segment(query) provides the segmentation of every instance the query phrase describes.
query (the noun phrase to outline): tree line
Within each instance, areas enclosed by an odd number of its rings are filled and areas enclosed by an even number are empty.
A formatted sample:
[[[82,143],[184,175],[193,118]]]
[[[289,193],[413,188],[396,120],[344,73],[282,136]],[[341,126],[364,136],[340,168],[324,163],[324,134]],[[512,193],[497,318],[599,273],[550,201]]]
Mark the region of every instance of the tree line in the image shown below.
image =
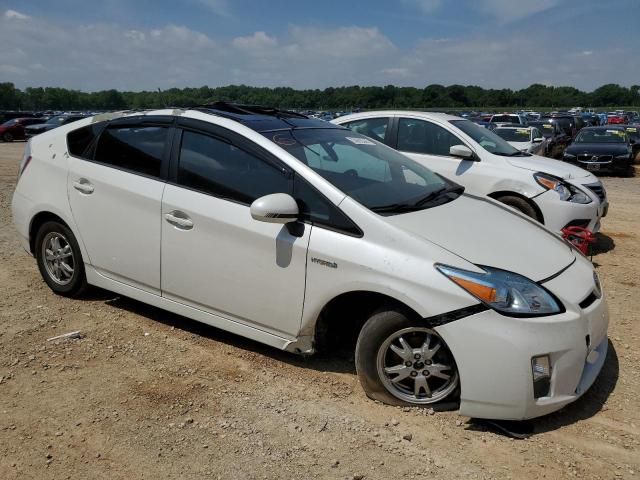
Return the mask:
[[[424,88],[388,86],[352,86],[299,90],[287,87],[270,88],[235,85],[219,87],[173,88],[162,91],[119,91],[114,89],[90,92],[54,87],[28,87],[23,90],[16,88],[12,82],[0,83],[0,110],[108,110],[171,107],[191,107],[221,101],[266,105],[294,109],[335,110],[389,108],[498,109],[507,108],[560,108],[576,106],[600,108],[619,106],[640,106],[640,85],[626,87],[615,84],[604,85],[590,92],[585,92],[573,87],[562,86],[558,87],[535,84],[521,90],[503,89],[487,89],[476,86],[451,85],[445,86],[433,84]]]

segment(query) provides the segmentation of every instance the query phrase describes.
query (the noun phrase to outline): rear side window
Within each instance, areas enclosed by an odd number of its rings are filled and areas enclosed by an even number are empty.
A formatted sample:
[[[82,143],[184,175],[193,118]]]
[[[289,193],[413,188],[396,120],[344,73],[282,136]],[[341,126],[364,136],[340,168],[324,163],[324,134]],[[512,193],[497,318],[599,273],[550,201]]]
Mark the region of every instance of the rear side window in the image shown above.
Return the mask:
[[[169,130],[167,127],[153,126],[129,127],[116,127],[106,129],[100,136],[97,146],[95,156],[96,161],[118,168],[145,175],[155,177],[160,177],[162,160]]]
[[[267,162],[221,139],[204,134],[188,131],[183,132],[178,169],[178,183],[183,186],[216,196],[242,203],[249,204],[261,196],[274,193],[290,193],[291,189],[288,171]]]
[[[92,155],[89,151],[89,147],[92,146],[96,138],[97,138],[104,127],[104,123],[96,123],[70,132],[67,136],[67,144],[69,153],[73,156],[81,158],[91,159]]]

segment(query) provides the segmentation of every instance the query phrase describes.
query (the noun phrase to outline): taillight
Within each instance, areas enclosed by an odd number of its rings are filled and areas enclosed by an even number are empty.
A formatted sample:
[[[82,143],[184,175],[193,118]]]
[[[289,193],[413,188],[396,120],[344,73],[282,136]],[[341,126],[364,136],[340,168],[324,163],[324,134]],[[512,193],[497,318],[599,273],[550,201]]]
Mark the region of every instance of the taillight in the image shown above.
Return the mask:
[[[18,181],[22,175],[29,164],[31,162],[32,158],[30,150],[30,140],[29,140],[26,145],[22,160],[21,161],[19,168],[18,175]]]

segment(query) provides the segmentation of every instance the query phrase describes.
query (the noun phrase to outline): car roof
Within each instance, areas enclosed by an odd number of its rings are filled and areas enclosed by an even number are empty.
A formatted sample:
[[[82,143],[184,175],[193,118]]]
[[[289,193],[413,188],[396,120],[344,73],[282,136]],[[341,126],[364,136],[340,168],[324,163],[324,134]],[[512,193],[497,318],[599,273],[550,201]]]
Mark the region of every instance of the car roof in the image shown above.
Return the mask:
[[[192,113],[206,114],[235,121],[259,133],[271,131],[312,128],[337,129],[342,127],[317,118],[313,118],[296,112],[269,107],[254,105],[244,105],[221,102],[190,108],[173,108],[150,110],[133,110],[100,114],[93,117],[94,121],[109,121],[125,117],[154,116],[183,116],[190,117]]]
[[[361,118],[373,118],[377,116],[410,116],[419,117],[431,120],[449,121],[450,120],[469,120],[461,117],[440,112],[429,112],[409,110],[373,110],[371,111],[361,112],[343,116],[333,120],[341,123],[346,120]]]

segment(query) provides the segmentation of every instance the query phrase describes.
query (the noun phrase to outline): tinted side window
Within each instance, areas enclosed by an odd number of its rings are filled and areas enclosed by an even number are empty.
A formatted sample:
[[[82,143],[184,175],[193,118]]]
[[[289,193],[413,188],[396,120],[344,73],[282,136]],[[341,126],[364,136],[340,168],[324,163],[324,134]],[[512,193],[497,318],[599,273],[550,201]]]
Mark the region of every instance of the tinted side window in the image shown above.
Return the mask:
[[[104,124],[98,123],[91,125],[69,132],[67,136],[67,144],[69,153],[76,157],[87,158],[91,158],[91,155],[87,151],[88,148],[94,141],[97,138],[104,127]]]
[[[398,134],[398,144],[397,149],[401,151],[428,154],[445,156],[449,155],[450,146],[461,145],[465,144],[455,136],[443,128],[430,122],[414,119],[402,118],[399,121]]]
[[[296,175],[294,183],[294,197],[298,204],[301,215],[301,220],[310,222],[318,226],[322,226],[348,234],[360,236],[362,233],[356,225],[334,205],[304,180],[300,176]]]
[[[288,171],[276,167],[229,143],[207,135],[188,131],[183,132],[178,170],[178,184],[217,196],[247,204],[264,195],[275,193],[291,193]]]
[[[350,122],[343,125],[356,132],[384,143],[386,138],[387,133],[388,119],[386,118],[373,118],[369,119],[364,119]]]
[[[169,129],[165,127],[152,126],[132,127],[116,127],[107,128],[99,137],[95,156],[96,161],[144,175],[160,177],[162,159]]]

